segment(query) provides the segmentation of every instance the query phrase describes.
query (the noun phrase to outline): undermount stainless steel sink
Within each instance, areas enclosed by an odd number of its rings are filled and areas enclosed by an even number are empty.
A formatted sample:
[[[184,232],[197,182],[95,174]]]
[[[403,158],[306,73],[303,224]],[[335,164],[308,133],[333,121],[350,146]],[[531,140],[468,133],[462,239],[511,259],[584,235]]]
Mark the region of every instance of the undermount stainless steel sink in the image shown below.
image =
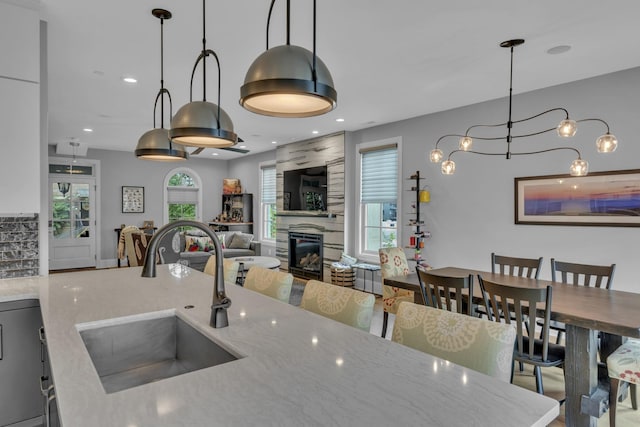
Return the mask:
[[[153,318],[128,320],[114,319],[89,325],[77,325],[79,332],[86,347],[106,393],[112,393],[145,384],[237,360],[242,357],[233,354],[200,332],[173,313],[163,313]]]

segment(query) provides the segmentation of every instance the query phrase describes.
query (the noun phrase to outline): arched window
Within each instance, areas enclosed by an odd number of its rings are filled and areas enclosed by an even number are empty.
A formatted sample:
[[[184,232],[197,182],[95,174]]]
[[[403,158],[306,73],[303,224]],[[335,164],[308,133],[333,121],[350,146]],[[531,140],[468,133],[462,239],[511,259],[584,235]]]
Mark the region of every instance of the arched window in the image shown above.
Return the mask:
[[[202,204],[201,181],[196,172],[187,168],[178,168],[172,170],[166,175],[164,184],[165,192],[165,203],[164,224],[182,219],[201,221],[202,215]]]

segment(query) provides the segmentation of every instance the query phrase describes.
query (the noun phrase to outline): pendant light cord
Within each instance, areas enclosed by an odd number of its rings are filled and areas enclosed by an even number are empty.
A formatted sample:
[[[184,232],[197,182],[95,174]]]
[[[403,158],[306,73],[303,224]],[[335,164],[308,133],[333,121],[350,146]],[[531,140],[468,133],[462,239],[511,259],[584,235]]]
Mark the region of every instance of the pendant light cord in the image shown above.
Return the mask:
[[[312,78],[314,85],[314,91],[317,92],[317,78],[316,65],[317,61],[316,48],[316,0],[313,0],[313,41],[312,64]],[[286,5],[286,45],[290,46],[290,0],[287,0]],[[272,0],[269,9],[266,28],[266,50],[269,50],[269,35],[270,23],[275,0]]]
[[[160,57],[161,67],[161,87],[160,92],[162,93],[164,89],[164,74],[163,70],[164,58],[163,54],[164,50],[163,37],[163,32],[164,18],[160,18],[161,26],[161,33],[160,37],[161,43],[161,53]],[[164,128],[164,95],[161,98],[161,128]],[[155,111],[154,113],[154,129],[155,127]]]
[[[221,108],[220,104],[221,98],[221,69],[219,59],[216,53],[210,49],[206,49],[206,23],[205,17],[206,13],[205,4],[205,0],[202,1],[202,16],[203,38],[202,37],[203,48],[194,65],[191,76],[190,87],[190,102],[193,102],[193,82],[195,73],[199,62],[202,60],[203,64],[203,102],[206,102],[206,56],[212,55],[216,61],[218,73],[218,79],[217,114],[216,121],[218,129],[220,129],[220,120]]]
[[[510,159],[511,157],[510,145],[512,140],[511,134],[512,124],[512,97],[513,87],[512,83],[513,79],[513,66],[514,48],[513,44],[510,48],[510,72],[509,95],[509,107],[508,111],[507,132],[507,140],[506,138],[507,146],[506,159]]]
[[[160,89],[157,94],[154,105],[153,116],[153,124],[154,130],[156,127],[156,122],[157,108],[158,100],[160,100],[161,112],[161,128],[164,128],[164,94],[168,95],[169,102],[170,118],[172,115],[172,101],[170,91],[164,88],[164,39],[163,35],[164,18],[163,16],[157,16],[160,20],[161,24],[160,29],[160,41],[161,53],[160,57],[161,81],[161,85]],[[170,139],[170,149],[172,143]],[[168,16],[170,17],[170,13]]]

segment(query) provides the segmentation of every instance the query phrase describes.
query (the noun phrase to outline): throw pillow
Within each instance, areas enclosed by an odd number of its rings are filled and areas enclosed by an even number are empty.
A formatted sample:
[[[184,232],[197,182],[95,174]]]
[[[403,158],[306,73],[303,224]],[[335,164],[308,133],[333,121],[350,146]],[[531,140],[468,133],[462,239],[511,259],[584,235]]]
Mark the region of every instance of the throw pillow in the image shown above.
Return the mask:
[[[207,252],[215,250],[213,243],[208,236],[204,237],[200,237],[188,235],[185,236],[186,247],[187,251],[191,252],[198,251],[202,251]]]
[[[217,236],[219,241],[222,248],[223,249],[225,249],[225,243],[226,235],[224,234],[216,233]]]
[[[253,235],[249,234],[241,233],[235,233],[229,245],[229,249],[250,249],[250,244],[253,239]]]

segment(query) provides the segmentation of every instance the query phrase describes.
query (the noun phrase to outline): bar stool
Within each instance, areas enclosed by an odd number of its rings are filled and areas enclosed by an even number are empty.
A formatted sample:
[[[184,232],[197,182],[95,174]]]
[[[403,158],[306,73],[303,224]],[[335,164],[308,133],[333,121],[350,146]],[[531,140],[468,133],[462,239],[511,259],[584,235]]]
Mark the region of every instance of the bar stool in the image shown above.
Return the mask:
[[[638,407],[637,403],[636,388],[640,382],[640,340],[634,339],[630,339],[615,350],[607,359],[608,374],[610,378],[609,407],[610,426],[615,427],[615,416],[618,399],[619,387],[621,381],[630,383],[632,407],[636,411]]]

